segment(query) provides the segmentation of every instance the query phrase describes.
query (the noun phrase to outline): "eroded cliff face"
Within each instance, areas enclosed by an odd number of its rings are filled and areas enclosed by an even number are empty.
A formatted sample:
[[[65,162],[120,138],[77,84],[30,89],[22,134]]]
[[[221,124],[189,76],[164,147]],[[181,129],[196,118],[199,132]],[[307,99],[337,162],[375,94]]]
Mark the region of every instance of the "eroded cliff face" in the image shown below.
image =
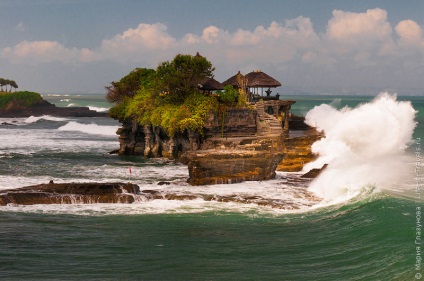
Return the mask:
[[[198,149],[202,140],[200,134],[196,132],[187,131],[183,133],[176,133],[173,137],[169,137],[160,127],[144,126],[139,125],[135,120],[131,121],[126,121],[122,122],[122,127],[118,129],[117,133],[119,136],[120,147],[119,152],[120,155],[131,155],[142,156],[148,158],[158,158],[179,159],[184,152]]]
[[[205,142],[205,146],[209,149],[187,152],[184,155],[187,159],[189,171],[189,178],[188,182],[192,185],[198,185],[221,184],[236,183],[244,181],[257,181],[273,179],[276,175],[275,171],[277,166],[284,157],[282,137],[277,136],[264,137],[217,139],[211,139]]]
[[[299,172],[303,170],[304,165],[317,159],[318,155],[313,153],[311,149],[312,144],[318,140],[323,137],[323,134],[317,131],[311,127],[305,127],[300,130],[296,130],[290,131],[289,135],[284,139],[285,151],[285,156],[281,163],[277,166],[277,171],[290,172]]]

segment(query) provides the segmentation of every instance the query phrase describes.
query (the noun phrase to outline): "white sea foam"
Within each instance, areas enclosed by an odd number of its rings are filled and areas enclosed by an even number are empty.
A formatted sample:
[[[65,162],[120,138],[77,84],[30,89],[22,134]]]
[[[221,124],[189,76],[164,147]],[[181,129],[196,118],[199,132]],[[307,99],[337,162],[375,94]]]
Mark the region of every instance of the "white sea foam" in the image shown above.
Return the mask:
[[[99,112],[104,112],[109,110],[109,108],[102,107],[88,106],[90,110],[96,111]]]
[[[116,132],[118,128],[118,126],[105,126],[94,124],[95,123],[89,124],[83,124],[73,121],[71,121],[65,125],[58,128],[58,130],[63,131],[75,131],[82,132],[88,134],[102,135],[111,136],[116,136]]]
[[[408,158],[405,152],[407,147],[412,141],[412,135],[416,124],[414,120],[416,113],[410,102],[397,101],[396,96],[386,93],[382,93],[371,102],[360,105],[354,109],[346,107],[340,110],[324,104],[313,108],[306,116],[306,123],[325,132],[325,137],[313,144],[312,151],[321,155],[317,160],[305,166],[304,171],[320,167],[324,164],[330,164],[325,171],[316,179],[312,182],[309,189],[329,202],[339,202],[357,196],[365,188],[389,189],[394,185],[402,185],[408,173]]]
[[[57,122],[69,120],[69,119],[57,117],[46,115],[42,115],[44,116],[37,116],[39,117],[32,116],[28,117],[24,122],[27,124],[30,124],[38,122],[40,120],[57,121]]]

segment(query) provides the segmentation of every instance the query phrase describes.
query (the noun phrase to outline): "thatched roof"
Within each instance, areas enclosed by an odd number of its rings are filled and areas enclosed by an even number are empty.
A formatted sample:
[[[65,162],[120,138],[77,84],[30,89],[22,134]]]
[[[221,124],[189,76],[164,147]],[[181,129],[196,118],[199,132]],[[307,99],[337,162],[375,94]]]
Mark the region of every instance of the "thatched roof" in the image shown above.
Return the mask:
[[[241,72],[239,71],[238,73],[228,79],[222,83],[223,86],[227,86],[230,85],[234,87],[238,87],[237,75]]]
[[[247,80],[247,87],[258,88],[264,88],[277,87],[281,86],[281,83],[275,79],[265,73],[261,71],[254,71],[244,75]],[[224,86],[231,85],[236,87],[238,86],[237,77],[238,73],[240,73],[240,70],[237,74],[231,77],[222,83]]]
[[[261,71],[254,71],[249,73],[245,76],[247,79],[247,86],[250,87],[257,87],[262,88],[277,87],[281,86],[281,83],[275,79],[265,73]]]
[[[202,90],[210,91],[221,90],[224,88],[223,84],[222,84],[213,78],[206,77],[206,78],[201,81],[198,86],[199,89]]]

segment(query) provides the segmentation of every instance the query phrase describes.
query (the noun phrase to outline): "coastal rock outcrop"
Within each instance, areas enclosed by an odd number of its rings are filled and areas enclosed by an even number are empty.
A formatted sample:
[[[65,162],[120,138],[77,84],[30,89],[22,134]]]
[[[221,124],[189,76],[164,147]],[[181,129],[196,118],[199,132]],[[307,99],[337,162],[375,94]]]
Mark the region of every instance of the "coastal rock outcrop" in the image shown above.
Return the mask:
[[[190,160],[188,165],[189,173],[189,178],[188,182],[192,185],[227,184],[236,183],[244,181],[259,181],[273,179],[275,176],[275,169],[284,156],[282,153],[276,154],[267,152],[247,151],[221,151],[198,152],[192,153],[188,156]]]
[[[10,204],[24,205],[45,204],[68,204],[113,203],[134,203],[134,195],[139,193],[139,188],[137,185],[129,183],[61,183],[57,184],[53,183],[48,184],[42,184],[15,189],[3,190],[0,193],[0,206]]]
[[[36,116],[49,115],[59,117],[107,117],[109,113],[103,112],[99,112],[91,110],[87,107],[57,107],[45,100],[42,100],[30,106],[25,106],[21,104],[17,101],[13,101],[9,103],[6,107],[0,110],[0,118],[23,118],[32,116]]]
[[[307,126],[304,122],[303,118],[298,117],[294,122],[290,122],[290,128],[293,128],[285,138],[284,140],[285,150],[285,156],[281,163],[277,166],[277,171],[290,172],[298,172],[303,169],[304,165],[317,159],[318,155],[314,154],[311,148],[312,144],[322,138],[323,134],[312,127]]]
[[[192,185],[227,184],[232,183],[238,183],[244,181],[259,181],[273,179],[276,175],[275,171],[277,166],[284,157],[283,148],[283,144],[279,136],[270,137],[266,138],[232,138],[224,140],[220,139],[211,139],[205,143],[206,150],[202,150],[186,152],[183,156],[188,164],[189,176],[188,182]]]
[[[119,203],[124,204],[141,203],[156,200],[178,200],[182,201],[191,200],[199,200],[224,203],[231,202],[243,204],[255,204],[259,206],[277,209],[290,210],[298,209],[304,207],[309,207],[323,200],[317,197],[303,187],[288,192],[294,192],[292,199],[288,198],[272,198],[260,195],[238,194],[230,194],[226,195],[195,193],[185,191],[181,192],[164,188],[147,190],[140,190],[139,186],[131,183],[58,183],[60,184],[49,183],[14,189],[0,191],[0,206],[12,205],[61,204],[86,204],[109,203]],[[310,179],[294,178],[287,178],[285,184],[288,185],[299,185],[299,181],[302,187]],[[302,198],[303,200],[296,200],[296,198]]]

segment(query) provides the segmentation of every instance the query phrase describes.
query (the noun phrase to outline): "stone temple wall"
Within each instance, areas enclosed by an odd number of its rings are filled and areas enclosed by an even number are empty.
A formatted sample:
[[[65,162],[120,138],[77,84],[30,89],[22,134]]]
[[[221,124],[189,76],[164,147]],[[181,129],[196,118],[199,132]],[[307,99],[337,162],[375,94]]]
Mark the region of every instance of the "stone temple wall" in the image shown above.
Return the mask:
[[[219,113],[211,112],[205,123],[203,136],[197,132],[186,131],[182,133],[176,133],[173,137],[169,137],[164,130],[159,127],[145,126],[140,125],[134,120],[127,120],[122,123],[122,127],[118,129],[117,133],[119,137],[120,146],[119,155],[130,155],[143,156],[149,158],[158,158],[163,157],[171,159],[178,159],[184,152],[191,151],[195,151],[200,149],[205,140],[213,138],[249,137],[253,137],[257,134],[256,117],[256,111],[251,109],[228,109],[223,113]]]
[[[204,128],[204,138],[218,138],[225,137],[223,138],[240,137],[250,137],[255,136],[257,132],[256,115],[257,115],[256,110],[247,108],[239,109],[235,109],[231,108],[218,113],[211,113],[205,123]]]

